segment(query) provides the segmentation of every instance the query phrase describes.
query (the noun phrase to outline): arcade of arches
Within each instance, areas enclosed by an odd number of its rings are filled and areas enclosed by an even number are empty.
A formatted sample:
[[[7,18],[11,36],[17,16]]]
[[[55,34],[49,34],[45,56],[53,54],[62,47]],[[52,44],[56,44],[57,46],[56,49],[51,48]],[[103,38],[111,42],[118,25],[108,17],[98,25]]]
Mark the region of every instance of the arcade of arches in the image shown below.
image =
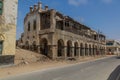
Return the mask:
[[[41,39],[40,44],[41,44],[40,47],[40,53],[45,55],[48,56],[49,56],[49,55],[51,51],[50,52],[51,49],[49,48],[55,48],[53,53],[56,54],[56,58],[66,58],[73,57],[88,56],[94,56],[101,55],[105,55],[105,47],[101,46],[95,45],[84,43],[74,42],[70,40],[68,40],[65,44],[65,41],[61,39],[60,38],[57,42],[57,45],[51,46],[53,45],[48,45],[48,43],[47,39],[43,38],[45,39]]]

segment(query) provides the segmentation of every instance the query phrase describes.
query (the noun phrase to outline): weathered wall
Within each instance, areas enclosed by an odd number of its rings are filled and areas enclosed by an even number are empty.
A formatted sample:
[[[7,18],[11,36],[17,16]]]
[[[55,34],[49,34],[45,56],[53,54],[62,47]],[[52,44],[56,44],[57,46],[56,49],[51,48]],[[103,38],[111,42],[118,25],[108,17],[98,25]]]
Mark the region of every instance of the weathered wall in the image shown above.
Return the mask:
[[[64,31],[57,29],[52,30],[54,29],[46,29],[48,30],[40,31],[41,36],[40,34],[40,40],[45,39],[43,38],[47,39],[48,43],[48,45],[53,45],[52,51],[50,51],[48,55],[52,57],[53,58],[57,58],[57,47],[58,43],[57,45],[58,41],[59,40],[63,40],[64,44],[64,46],[67,46],[67,41],[69,41],[69,39],[72,43],[72,47],[76,46],[74,44],[76,41],[78,43],[78,47],[82,47],[80,45],[82,42],[84,48],[86,43],[89,49],[89,45],[90,45],[92,49],[94,47],[92,46],[97,46],[97,49],[100,50],[100,48],[105,49],[106,45],[105,47],[105,43],[103,44],[102,44],[97,41],[87,38],[83,36],[77,35],[70,32]],[[101,54],[106,54],[104,52]]]
[[[29,14],[25,22],[24,23],[24,33],[23,42],[24,46],[27,40],[29,43],[29,45],[32,45],[33,41],[36,41],[37,45],[39,45],[39,36],[38,36],[40,28],[40,22],[39,18],[40,20],[40,15],[36,12],[37,13]],[[36,30],[33,30],[33,23],[35,19],[36,21]],[[30,21],[30,31],[28,31],[28,24]],[[32,37],[35,36],[35,38]],[[28,38],[29,36],[29,40]]]
[[[0,58],[0,60],[4,61],[1,63],[8,63],[9,61],[13,63],[15,52],[15,48],[16,42],[15,44],[16,40],[16,26],[17,14],[17,10],[18,0],[3,0],[3,12],[1,16],[0,14],[0,41],[3,41],[3,47],[2,54]]]
[[[105,49],[105,40],[98,40],[97,38],[98,33],[95,31],[94,31],[87,27],[82,25],[82,27],[80,27],[84,30],[78,29],[81,30],[79,34],[77,33],[76,35],[76,31],[78,31],[70,25],[74,25],[71,22],[69,26],[65,26],[65,20],[69,20],[74,22],[71,18],[65,17],[63,19],[63,16],[55,11],[54,9],[48,10],[36,11],[36,7],[34,5],[33,9],[32,7],[30,7],[30,11],[26,16],[24,22],[24,37],[22,38],[23,42],[23,46],[27,49],[31,50],[31,48],[30,46],[32,45],[33,41],[36,41],[38,46],[38,52],[39,52],[52,58],[56,58],[59,56],[57,56],[58,44],[58,40],[62,39],[64,43],[64,46],[65,50],[63,51],[68,51],[66,50],[67,46],[68,46],[67,42],[70,41],[72,45],[73,46],[69,46],[72,48],[73,55],[74,53],[75,44],[77,41],[78,46],[76,47],[80,49],[81,42],[83,46],[86,50],[87,57],[89,55],[88,48],[92,50],[92,49],[99,49],[97,50],[95,52],[95,50],[93,51],[97,54],[98,51],[99,50],[99,53],[101,48],[101,54],[103,53],[104,55],[104,52],[102,52],[103,49]],[[37,22],[37,29],[35,30],[33,30],[33,23],[35,19]],[[60,21],[63,20],[63,24],[62,23],[60,24],[57,24],[57,21]],[[30,23],[30,31],[28,31],[28,23]],[[43,13],[45,13],[44,17],[42,18],[43,17],[39,16]],[[50,27],[48,26],[49,24],[49,18],[47,17],[50,17]],[[82,49],[81,52],[82,50],[81,54],[82,53],[86,51]],[[44,23],[44,26],[40,24],[42,23],[41,22]],[[26,42],[29,43],[26,47]],[[96,39],[94,39],[94,37],[96,34]],[[46,16],[47,20],[46,19],[42,19],[46,17],[45,16]],[[64,30],[60,28],[62,28],[63,26]],[[76,51],[80,52],[78,49]],[[59,28],[56,26],[59,25]],[[50,14],[49,16],[49,12],[50,10]],[[42,22],[41,20],[42,20],[44,21]],[[35,38],[32,37],[35,36]],[[71,51],[71,50],[72,49],[68,50]],[[59,16],[56,15],[58,14]],[[76,24],[78,24],[77,22]],[[63,25],[61,26],[61,24]],[[86,46],[87,44],[87,48]],[[72,30],[74,31],[71,31]],[[66,52],[65,53],[66,55]],[[70,53],[71,55],[71,52]]]

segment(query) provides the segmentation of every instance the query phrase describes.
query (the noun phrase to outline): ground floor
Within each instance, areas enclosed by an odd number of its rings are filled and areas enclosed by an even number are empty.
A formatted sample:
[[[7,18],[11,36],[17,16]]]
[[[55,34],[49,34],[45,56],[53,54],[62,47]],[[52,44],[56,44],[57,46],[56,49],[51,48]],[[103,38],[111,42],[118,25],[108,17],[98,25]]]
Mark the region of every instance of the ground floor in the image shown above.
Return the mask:
[[[86,43],[72,42],[74,41],[68,40],[65,44],[64,40],[60,39],[57,41],[57,45],[51,45],[47,44],[49,43],[47,39],[43,38],[43,40],[42,38],[40,42],[41,44],[39,48],[40,52],[41,53],[47,56],[51,56],[55,58],[67,58],[74,57],[72,58],[76,57],[89,56],[104,55],[105,55],[105,47],[100,47],[102,46],[98,47],[98,45],[93,45]],[[51,55],[52,54],[54,55]]]
[[[62,33],[60,30],[56,30],[56,32],[47,34],[40,34],[39,36],[39,40],[35,41],[37,40],[29,41],[31,40],[24,41],[24,46],[23,48],[31,50],[36,51],[49,57],[53,59],[60,58],[75,58],[79,57],[90,56],[105,55],[106,46],[105,43],[99,42],[85,37],[78,35],[68,32],[63,31]]]

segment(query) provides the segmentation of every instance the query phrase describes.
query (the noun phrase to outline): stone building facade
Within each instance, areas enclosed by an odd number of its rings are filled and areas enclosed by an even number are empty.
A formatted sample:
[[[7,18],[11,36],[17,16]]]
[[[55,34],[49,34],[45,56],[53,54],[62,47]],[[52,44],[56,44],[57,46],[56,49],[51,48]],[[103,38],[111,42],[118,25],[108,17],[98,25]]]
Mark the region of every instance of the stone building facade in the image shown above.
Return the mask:
[[[17,9],[18,1],[16,0],[0,0],[0,65],[3,64],[15,63],[14,62],[15,49],[16,35],[16,23],[17,13]]]
[[[120,42],[115,40],[107,40],[106,43],[106,50],[108,55],[120,55]]]
[[[45,6],[44,10],[42,7],[42,3],[39,2],[38,5],[34,5],[34,7],[30,7],[30,11],[26,16],[24,20],[24,33],[22,33],[21,38],[20,38],[18,43],[20,47],[31,50],[36,51],[49,57],[53,59],[60,58],[69,58],[74,57],[74,58],[86,56],[92,56],[101,55],[105,55],[106,43],[105,35],[101,34],[99,34],[95,31],[88,27],[76,21],[70,17],[69,16],[65,16],[59,12],[53,9],[49,9],[48,6]]]

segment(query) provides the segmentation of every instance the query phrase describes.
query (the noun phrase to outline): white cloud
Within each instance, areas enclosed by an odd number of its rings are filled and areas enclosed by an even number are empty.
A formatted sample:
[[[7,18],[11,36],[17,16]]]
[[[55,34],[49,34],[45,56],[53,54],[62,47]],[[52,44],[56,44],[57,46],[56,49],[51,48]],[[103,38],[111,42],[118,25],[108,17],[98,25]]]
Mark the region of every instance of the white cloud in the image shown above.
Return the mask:
[[[93,1],[91,0],[68,0],[68,3],[71,5],[75,6],[84,5],[88,3],[89,1]],[[102,2],[108,4],[112,3],[113,0],[99,0]]]
[[[107,3],[107,4],[112,3],[112,0],[102,0],[102,2]]]
[[[78,6],[83,4],[87,4],[88,2],[88,0],[68,0],[69,4],[74,6]]]

